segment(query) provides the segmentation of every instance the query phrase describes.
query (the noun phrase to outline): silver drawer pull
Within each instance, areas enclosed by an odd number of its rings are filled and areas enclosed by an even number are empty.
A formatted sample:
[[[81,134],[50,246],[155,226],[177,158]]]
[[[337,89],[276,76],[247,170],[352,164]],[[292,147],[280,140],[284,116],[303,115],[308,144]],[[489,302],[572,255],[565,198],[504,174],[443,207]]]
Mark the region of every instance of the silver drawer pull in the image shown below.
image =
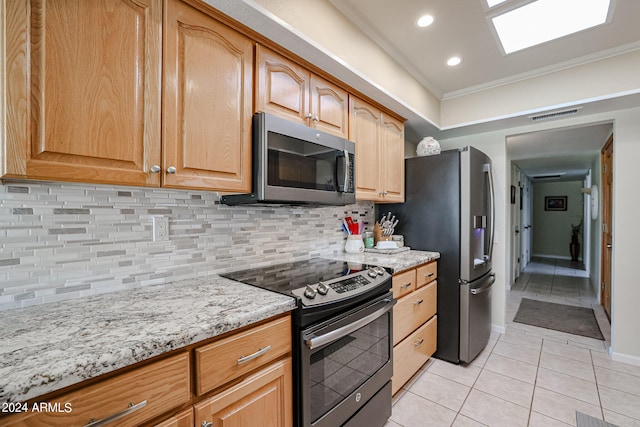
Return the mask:
[[[417,347],[421,345],[424,341],[424,339],[420,339],[414,343],[414,347]]]
[[[271,350],[271,346],[269,344],[267,347],[261,348],[256,352],[248,356],[240,356],[237,361],[237,364],[240,365],[247,362],[252,360],[262,355]]]
[[[129,415],[139,410],[147,405],[147,399],[137,404],[130,403],[128,407],[122,411],[99,420],[95,420],[93,419],[87,424],[83,427],[96,427],[103,426],[114,421]]]
[[[400,286],[401,289],[405,289],[411,286],[411,283],[406,283]]]
[[[419,300],[414,302],[414,306],[415,304],[416,306],[421,304],[425,301],[422,299]]]

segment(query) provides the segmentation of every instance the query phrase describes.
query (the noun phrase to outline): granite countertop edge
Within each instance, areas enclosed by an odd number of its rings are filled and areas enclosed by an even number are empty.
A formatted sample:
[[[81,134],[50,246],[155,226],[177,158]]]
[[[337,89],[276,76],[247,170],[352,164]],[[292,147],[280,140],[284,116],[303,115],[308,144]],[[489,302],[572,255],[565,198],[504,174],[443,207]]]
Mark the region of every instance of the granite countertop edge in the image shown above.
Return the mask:
[[[0,333],[4,340],[0,348],[0,402],[23,402],[60,389],[211,338],[292,310],[296,307],[296,299],[217,276],[208,276],[160,285],[156,285],[60,302],[5,311],[0,318]]]

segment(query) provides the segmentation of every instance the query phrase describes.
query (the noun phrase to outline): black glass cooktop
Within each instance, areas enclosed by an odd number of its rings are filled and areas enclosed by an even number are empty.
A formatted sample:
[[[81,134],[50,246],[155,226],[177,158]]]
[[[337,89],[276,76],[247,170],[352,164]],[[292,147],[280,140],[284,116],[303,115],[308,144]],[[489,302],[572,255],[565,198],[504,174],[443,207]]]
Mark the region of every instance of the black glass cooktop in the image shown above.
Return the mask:
[[[314,258],[307,260],[273,265],[234,272],[221,274],[221,276],[244,283],[292,296],[294,291],[319,282],[338,278],[367,269],[367,265],[349,263],[342,261],[319,258]]]

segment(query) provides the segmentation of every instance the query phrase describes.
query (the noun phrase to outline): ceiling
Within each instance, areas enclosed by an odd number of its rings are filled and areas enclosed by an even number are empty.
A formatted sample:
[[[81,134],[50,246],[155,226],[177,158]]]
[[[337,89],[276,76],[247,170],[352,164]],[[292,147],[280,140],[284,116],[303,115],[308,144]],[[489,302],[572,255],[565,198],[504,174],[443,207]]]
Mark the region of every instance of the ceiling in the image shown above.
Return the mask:
[[[640,0],[613,0],[607,23],[600,26],[504,56],[489,18],[532,0],[510,0],[490,10],[484,0],[328,0],[342,13],[377,43],[412,75],[439,98],[444,99],[573,66],[640,48],[640,26],[636,23],[640,14]],[[586,170],[585,157],[593,161],[612,129],[611,123],[583,128],[573,128],[550,132],[539,132],[507,138],[508,149],[512,159],[529,175],[544,174],[562,169],[575,175],[575,171]],[[432,14],[436,20],[430,27],[419,28],[415,23],[422,14]],[[446,60],[453,55],[462,57],[462,63],[456,67],[446,66]],[[602,102],[597,108],[601,110],[614,107]],[[441,133],[441,138],[456,134],[456,130]]]

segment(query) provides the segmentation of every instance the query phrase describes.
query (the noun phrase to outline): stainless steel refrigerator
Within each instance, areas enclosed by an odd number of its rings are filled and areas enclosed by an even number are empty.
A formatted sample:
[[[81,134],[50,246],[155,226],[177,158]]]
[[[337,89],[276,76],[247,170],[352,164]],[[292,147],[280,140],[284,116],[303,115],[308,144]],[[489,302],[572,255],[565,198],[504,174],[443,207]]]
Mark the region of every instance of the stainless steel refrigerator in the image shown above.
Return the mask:
[[[472,361],[487,344],[491,329],[491,289],[495,279],[492,270],[492,254],[495,226],[495,208],[491,158],[471,146],[463,149],[444,151],[438,155],[405,159],[405,204],[378,205],[380,212],[392,212],[400,220],[394,234],[404,234],[405,244],[413,249],[438,251],[442,254],[438,264],[437,293],[437,348],[435,357],[455,363]]]

